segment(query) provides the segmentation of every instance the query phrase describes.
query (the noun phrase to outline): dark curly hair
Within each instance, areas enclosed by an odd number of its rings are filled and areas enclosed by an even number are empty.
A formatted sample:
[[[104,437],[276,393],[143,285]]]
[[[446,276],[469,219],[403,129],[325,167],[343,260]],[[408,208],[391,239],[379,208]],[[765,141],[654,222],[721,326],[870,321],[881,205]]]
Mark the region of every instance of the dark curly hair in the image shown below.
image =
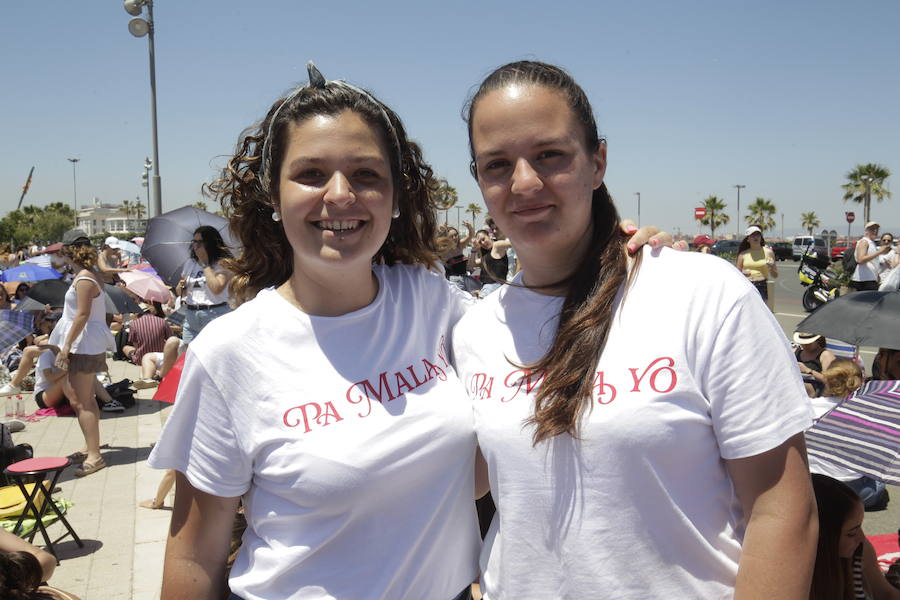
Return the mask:
[[[76,244],[63,246],[59,252],[63,256],[70,258],[75,264],[84,269],[91,270],[96,266],[98,259],[98,251],[92,246],[88,244]]]
[[[278,205],[280,172],[288,139],[289,124],[302,122],[314,116],[334,116],[343,111],[353,111],[379,132],[386,147],[391,149],[390,163],[396,203],[401,215],[392,220],[387,238],[373,258],[373,263],[434,265],[436,259],[435,236],[436,219],[435,202],[438,185],[431,168],[424,160],[419,146],[408,138],[400,118],[388,107],[368,93],[337,82],[328,82],[322,87],[306,87],[276,101],[261,122],[243,131],[234,154],[223,169],[220,177],[202,188],[205,195],[221,203],[224,213],[230,215],[230,226],[243,245],[242,256],[222,262],[234,275],[230,283],[230,295],[239,303],[249,300],[261,289],[283,283],[293,273],[293,252],[281,224],[272,220],[272,213]],[[260,173],[261,155],[267,132],[271,132],[268,174]],[[261,179],[265,174],[269,177],[271,192],[264,191]]]

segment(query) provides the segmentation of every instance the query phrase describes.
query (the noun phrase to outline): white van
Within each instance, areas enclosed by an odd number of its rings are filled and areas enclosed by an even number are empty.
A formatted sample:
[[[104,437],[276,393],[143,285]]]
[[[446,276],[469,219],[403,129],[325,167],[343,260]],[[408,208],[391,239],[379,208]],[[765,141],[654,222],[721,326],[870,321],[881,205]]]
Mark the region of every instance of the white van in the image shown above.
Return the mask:
[[[821,252],[825,252],[825,244],[824,239],[806,235],[807,236],[798,236],[793,239],[792,248],[793,260],[799,260],[811,243],[813,247],[809,250],[817,249]]]

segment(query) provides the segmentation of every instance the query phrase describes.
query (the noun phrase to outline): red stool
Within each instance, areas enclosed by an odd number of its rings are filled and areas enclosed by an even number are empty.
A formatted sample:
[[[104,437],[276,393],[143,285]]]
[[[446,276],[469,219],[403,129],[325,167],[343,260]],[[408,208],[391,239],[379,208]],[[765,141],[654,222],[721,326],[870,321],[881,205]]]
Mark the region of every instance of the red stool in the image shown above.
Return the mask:
[[[59,560],[42,520],[49,506],[56,514],[58,518],[64,525],[79,547],[84,547],[83,543],[79,538],[65,517],[52,500],[52,493],[61,474],[71,463],[69,458],[46,457],[27,459],[11,464],[3,472],[18,485],[26,501],[26,506],[18,520],[12,533],[17,536],[24,521],[29,516],[36,520],[36,526],[31,531],[28,541],[32,542],[38,529],[41,531],[48,550]],[[26,487],[27,479],[32,479],[35,485],[29,493]],[[43,495],[44,499],[39,509],[36,503],[39,493]],[[44,486],[45,480],[52,472],[52,480],[48,488]],[[64,538],[66,533],[57,540]]]

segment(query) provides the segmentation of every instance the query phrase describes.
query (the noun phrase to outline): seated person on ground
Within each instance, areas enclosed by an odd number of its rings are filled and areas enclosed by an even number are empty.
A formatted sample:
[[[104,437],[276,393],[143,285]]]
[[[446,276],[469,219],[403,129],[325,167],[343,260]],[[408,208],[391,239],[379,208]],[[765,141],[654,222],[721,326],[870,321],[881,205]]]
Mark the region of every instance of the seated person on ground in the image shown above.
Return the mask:
[[[143,355],[141,366],[141,379],[133,383],[133,387],[137,389],[144,389],[157,386],[160,380],[166,376],[171,369],[178,357],[183,346],[182,340],[175,336],[171,336],[166,341],[162,352],[149,352]]]
[[[166,341],[173,336],[172,330],[163,317],[164,313],[160,302],[154,302],[152,306],[141,303],[143,312],[129,323],[128,334],[128,343],[122,349],[124,355],[135,365],[141,365],[144,355],[148,353],[159,353],[163,352]]]
[[[837,479],[852,489],[862,500],[866,510],[880,510],[886,508],[889,498],[884,483],[832,461],[817,455],[810,454],[808,458],[810,471]],[[824,374],[825,385],[824,396],[810,399],[817,421],[842,402],[862,385],[863,381],[861,368],[852,360],[838,358],[834,360]]]
[[[46,342],[51,332],[61,316],[61,312],[52,312],[48,314],[39,313],[36,317],[36,333],[31,344],[23,348],[16,372],[11,373],[11,380],[0,389],[0,396],[13,395],[21,393],[23,383],[30,373],[42,351],[40,345]]]
[[[70,383],[67,372],[56,367],[55,362],[59,347],[52,345],[44,345],[40,347],[42,353],[38,359],[35,378],[34,399],[40,409],[53,408],[68,404],[70,399],[75,397],[75,392]],[[117,400],[111,397],[101,382],[94,377],[94,393],[104,412],[121,412],[125,410],[124,406]]]
[[[825,475],[813,474],[812,481],[818,509],[819,537],[810,598],[817,599],[853,600],[857,598],[870,598],[874,600],[900,600],[900,592],[887,581],[879,566],[873,546],[866,538],[862,528],[864,516],[863,506],[855,492],[841,482]]]
[[[0,598],[55,600],[79,600],[76,596],[42,584],[50,579],[56,567],[56,558],[51,554],[35,546],[19,537],[0,528]]]

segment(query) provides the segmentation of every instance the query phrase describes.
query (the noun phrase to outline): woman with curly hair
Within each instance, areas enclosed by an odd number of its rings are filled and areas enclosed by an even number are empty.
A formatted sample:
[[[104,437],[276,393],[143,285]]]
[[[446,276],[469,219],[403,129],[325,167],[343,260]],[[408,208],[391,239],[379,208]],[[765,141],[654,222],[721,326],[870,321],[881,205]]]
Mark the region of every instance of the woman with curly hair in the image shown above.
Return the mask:
[[[73,461],[83,463],[75,472],[76,477],[88,475],[106,467],[106,462],[100,454],[99,409],[95,397],[96,374],[107,370],[105,352],[115,349],[115,341],[106,322],[106,301],[105,292],[97,270],[98,253],[86,237],[79,236],[60,249],[60,254],[76,274],[66,294],[62,316],[50,336],[49,344],[60,347],[55,362],[56,367],[68,372],[68,379],[75,396],[69,399],[85,439],[85,447],[69,456]]]
[[[432,172],[396,114],[366,91],[341,81],[326,81],[311,65],[310,82],[276,101],[260,124],[244,132],[235,155],[208,191],[231,211],[231,225],[243,244],[243,255],[225,263],[233,275],[231,290],[240,307],[210,323],[189,347],[175,407],[150,458],[150,466],[177,470],[177,491],[164,571],[163,598],[220,598],[233,518],[242,495],[248,524],[239,556],[230,573],[230,590],[240,598],[464,598],[475,575],[478,532],[473,506],[475,445],[469,404],[448,360],[446,336],[465,305],[465,295],[449,285],[434,265],[436,257]]]

